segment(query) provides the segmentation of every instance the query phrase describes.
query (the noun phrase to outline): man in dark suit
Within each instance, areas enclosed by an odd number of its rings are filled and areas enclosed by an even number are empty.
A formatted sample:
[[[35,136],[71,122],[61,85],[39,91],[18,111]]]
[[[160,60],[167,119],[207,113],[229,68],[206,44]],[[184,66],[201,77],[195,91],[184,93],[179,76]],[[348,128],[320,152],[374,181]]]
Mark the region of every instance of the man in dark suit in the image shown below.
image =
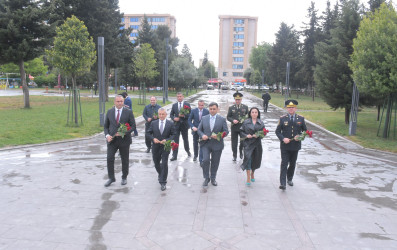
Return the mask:
[[[148,138],[153,141],[152,151],[152,155],[156,170],[158,174],[158,180],[161,186],[161,190],[164,191],[166,187],[168,172],[168,158],[171,151],[164,150],[164,143],[169,140],[173,140],[175,133],[174,125],[172,121],[166,119],[167,114],[165,108],[159,108],[158,113],[159,119],[153,121],[150,126],[146,134]]]
[[[216,176],[219,165],[222,152],[224,147],[224,142],[222,137],[218,142],[216,134],[225,132],[227,136],[229,131],[227,126],[226,119],[218,114],[218,104],[212,101],[209,105],[209,110],[210,114],[203,117],[200,123],[197,131],[201,140],[200,145],[203,151],[203,160],[202,164],[203,174],[204,179],[203,186],[204,187],[208,186],[208,184],[211,180],[212,185],[217,186]]]
[[[203,157],[201,148],[200,147],[200,152],[199,154],[198,148],[198,144],[199,136],[197,132],[199,124],[203,116],[208,115],[209,113],[208,109],[204,108],[204,101],[199,99],[198,103],[198,107],[192,110],[188,119],[188,121],[189,125],[192,130],[193,140],[194,156],[193,161],[196,161],[198,156],[199,156],[199,160],[200,164],[201,165]]]
[[[280,184],[279,188],[285,191],[286,187],[286,178],[289,186],[294,186],[292,181],[294,174],[298,152],[301,148],[301,142],[297,139],[302,132],[307,130],[305,122],[304,117],[296,114],[297,107],[298,103],[296,100],[288,100],[284,102],[287,109],[288,114],[281,116],[279,120],[278,125],[275,132],[280,141],[281,158],[280,175]]]
[[[170,114],[170,118],[175,122],[175,129],[176,133],[175,138],[174,137],[175,142],[179,144],[179,138],[181,133],[184,143],[184,148],[187,153],[189,158],[191,155],[189,146],[188,135],[188,131],[189,127],[188,120],[190,113],[186,115],[179,114],[180,109],[185,107],[186,106],[190,110],[191,108],[189,103],[183,101],[184,97],[182,93],[178,91],[177,96],[177,98],[178,102],[173,104]],[[176,160],[178,155],[178,149],[176,149],[173,153],[171,160],[172,161]]]
[[[236,161],[237,155],[237,149],[240,133],[240,129],[242,125],[242,117],[248,115],[248,106],[241,103],[243,95],[241,93],[237,92],[232,95],[233,96],[235,100],[235,104],[229,107],[227,116],[227,120],[232,123],[231,124],[231,139],[232,143],[231,144],[233,155],[233,161]],[[239,150],[241,160],[243,157],[243,147],[242,143],[240,143]]]
[[[116,95],[114,102],[115,106],[107,111],[105,119],[104,128],[104,132],[107,142],[107,168],[109,180],[105,184],[106,187],[110,186],[115,181],[114,166],[115,155],[118,149],[120,154],[122,162],[122,179],[121,184],[126,186],[127,182],[127,177],[129,170],[129,149],[132,142],[131,136],[131,132],[136,129],[136,125],[133,113],[130,109],[124,107],[124,98],[120,95]],[[131,129],[127,131],[123,138],[118,131],[120,124],[125,124],[128,123],[131,127]]]
[[[267,112],[268,106],[268,104],[271,99],[271,97],[269,93],[268,92],[267,90],[262,96],[264,109],[264,112]]]
[[[156,115],[161,107],[161,106],[157,104],[157,101],[155,96],[151,96],[150,100],[150,104],[146,106],[145,107],[143,111],[143,116],[146,121],[145,126],[145,141],[147,148],[146,153],[149,153],[151,148],[152,142],[152,140],[147,136],[146,135],[152,121],[157,120],[158,118]]]

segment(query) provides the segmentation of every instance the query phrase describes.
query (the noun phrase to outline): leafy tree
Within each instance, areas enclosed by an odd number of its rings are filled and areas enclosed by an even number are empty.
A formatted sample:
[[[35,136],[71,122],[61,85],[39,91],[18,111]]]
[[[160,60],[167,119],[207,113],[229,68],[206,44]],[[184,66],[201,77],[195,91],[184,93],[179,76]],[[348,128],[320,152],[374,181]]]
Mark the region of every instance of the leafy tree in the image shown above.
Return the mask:
[[[251,74],[250,78],[250,82],[254,83],[255,84],[259,84],[257,85],[261,84],[262,80],[262,73],[258,70],[256,70]]]
[[[204,55],[204,58],[201,65],[203,68],[208,62],[208,52],[206,51]]]
[[[197,77],[196,69],[192,63],[185,57],[177,57],[172,63],[169,68],[169,79],[171,84],[170,85],[174,87],[178,90],[185,87],[186,88],[190,86],[195,80]]]
[[[250,80],[252,73],[253,75],[254,70],[251,68],[247,68],[244,72],[243,76],[246,80],[248,85],[251,85],[251,80]]]
[[[150,44],[146,43],[142,44],[141,44],[139,49],[138,50],[135,62],[135,73],[139,79],[140,79],[147,84],[148,84],[150,80],[151,80],[158,75],[158,71],[156,71],[156,60],[154,57],[155,51],[152,49]]]
[[[375,12],[375,10],[379,8],[382,5],[380,4],[387,2],[384,0],[370,0],[368,1],[369,7],[371,12]]]
[[[138,31],[138,35],[137,40],[136,40],[138,44],[144,44],[146,43],[151,45],[152,46],[153,46],[154,38],[154,32],[151,27],[145,14],[144,17],[142,20],[140,30]]]
[[[0,0],[0,64],[10,63],[14,63],[18,65],[20,74],[24,97],[24,108],[30,108],[29,91],[26,80],[25,62],[33,59],[41,55],[44,49],[50,42],[53,26],[46,24],[46,10],[40,7],[43,1],[21,0]]]
[[[188,59],[190,63],[194,63],[192,59],[192,54],[191,56],[190,50],[187,45],[188,44],[184,44],[182,51],[182,57],[184,57]]]
[[[294,26],[289,26],[283,22],[282,22],[279,30],[276,34],[276,41],[271,50],[269,54],[269,70],[270,76],[272,80],[278,83],[285,82],[286,76],[286,66],[287,62],[290,62],[290,85],[293,87],[297,87],[302,84],[297,76],[301,66],[301,45],[299,40],[299,36],[298,32],[294,28]]]
[[[359,89],[360,93],[366,93],[389,101],[386,117],[385,129],[382,136],[386,138],[388,134],[387,129],[389,125],[391,114],[391,100],[393,96],[397,94],[397,37],[394,35],[397,31],[397,13],[391,4],[383,3],[380,8],[371,13],[361,21],[357,37],[353,42],[353,47],[354,51],[352,55],[350,67],[353,73],[353,77]]]
[[[321,33],[322,35],[320,40],[323,41],[329,40],[331,37],[331,30],[335,28],[336,26],[336,21],[338,17],[339,12],[338,7],[338,3],[336,3],[333,10],[331,10],[331,4],[329,0],[328,0],[326,9],[322,14],[321,18],[322,22],[321,27],[322,31]]]
[[[349,125],[349,118],[351,106],[352,88],[353,80],[351,76],[352,72],[348,65],[353,49],[352,44],[359,26],[360,21],[359,6],[359,0],[343,0],[341,3],[341,12],[336,24],[336,28],[331,30],[331,39],[326,42],[320,42],[315,47],[315,52],[317,63],[314,74],[314,77],[321,95],[329,106],[334,109],[343,108],[345,109],[345,123]]]
[[[75,113],[75,124],[78,125],[76,85],[76,78],[77,76],[90,71],[90,67],[95,63],[95,45],[92,38],[90,37],[86,27],[77,17],[73,16],[65,21],[65,23],[56,29],[57,36],[55,37],[53,49],[47,51],[50,63],[62,70],[67,75],[71,77],[73,88],[73,102]]]
[[[265,42],[264,42],[255,47],[252,48],[251,53],[249,59],[250,66],[256,71],[260,72],[260,74],[262,74],[262,70],[264,70],[265,78],[265,82],[269,82],[270,80],[269,63],[270,59],[269,58],[269,54],[272,48],[273,47],[269,44]],[[255,81],[253,82],[256,83],[261,83],[261,79],[259,82]],[[252,73],[249,71],[247,71],[247,73]],[[250,77],[246,78],[247,79]]]

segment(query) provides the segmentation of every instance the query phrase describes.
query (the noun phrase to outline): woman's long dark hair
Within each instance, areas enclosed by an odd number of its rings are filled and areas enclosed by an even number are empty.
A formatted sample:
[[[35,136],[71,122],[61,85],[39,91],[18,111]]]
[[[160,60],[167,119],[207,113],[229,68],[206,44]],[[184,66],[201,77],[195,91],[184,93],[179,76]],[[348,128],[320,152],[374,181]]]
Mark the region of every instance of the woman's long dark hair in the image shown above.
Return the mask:
[[[255,109],[258,111],[258,115],[257,119],[260,119],[260,111],[257,107],[253,107],[249,110],[248,117],[251,118],[251,112],[254,108]]]

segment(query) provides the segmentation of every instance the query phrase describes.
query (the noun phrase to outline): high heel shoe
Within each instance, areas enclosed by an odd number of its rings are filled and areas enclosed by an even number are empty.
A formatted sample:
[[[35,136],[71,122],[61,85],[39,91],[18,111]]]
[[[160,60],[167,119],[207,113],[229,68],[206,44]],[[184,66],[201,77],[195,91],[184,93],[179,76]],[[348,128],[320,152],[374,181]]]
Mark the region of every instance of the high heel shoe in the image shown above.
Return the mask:
[[[250,182],[246,182],[246,186],[250,186],[252,184]]]
[[[251,178],[251,181],[254,182],[255,182],[255,178]]]

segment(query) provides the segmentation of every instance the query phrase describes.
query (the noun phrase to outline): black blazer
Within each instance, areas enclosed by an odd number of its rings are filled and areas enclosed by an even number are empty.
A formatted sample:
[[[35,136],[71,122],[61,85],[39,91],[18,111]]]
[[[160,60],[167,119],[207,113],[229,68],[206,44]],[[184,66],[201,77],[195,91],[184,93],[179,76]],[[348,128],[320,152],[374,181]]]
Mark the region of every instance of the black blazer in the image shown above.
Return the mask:
[[[121,116],[119,119],[119,123],[118,125],[116,121],[115,114],[115,107],[112,107],[112,108],[108,110],[106,116],[105,115],[104,132],[105,136],[109,134],[109,135],[114,136],[117,132],[118,129],[120,125],[119,124],[123,123],[123,124],[128,123],[130,124],[131,128],[125,135],[123,139],[127,141],[131,144],[132,141],[131,136],[131,132],[135,130],[136,129],[136,125],[133,113],[129,108],[123,107],[122,110]]]
[[[275,132],[280,141],[280,147],[281,149],[292,150],[300,150],[301,148],[301,142],[299,141],[292,140],[290,143],[286,144],[283,141],[284,137],[285,138],[293,139],[296,135],[300,135],[302,132],[307,130],[304,117],[296,114],[294,116],[294,122],[291,122],[289,118],[289,114],[280,117],[280,118]]]
[[[174,122],[173,122],[169,120],[165,119],[165,124],[163,132],[163,134],[160,133],[159,125],[160,121],[160,119],[159,119],[152,122],[151,123],[149,128],[146,133],[146,135],[152,142],[154,138],[156,138],[161,141],[165,139],[166,140],[173,140],[174,138],[175,133]],[[154,149],[165,145],[159,144],[152,143],[153,149],[154,151]]]
[[[181,128],[188,129],[189,127],[188,120],[190,113],[186,115],[184,116],[186,117],[179,117],[179,107],[178,106],[179,102],[172,104],[172,108],[170,113],[170,117],[173,122],[175,117],[177,117],[181,118],[180,119],[178,123],[177,121],[175,124],[175,129],[183,129]],[[183,106],[188,106],[191,108],[190,104],[187,102],[183,101]]]

